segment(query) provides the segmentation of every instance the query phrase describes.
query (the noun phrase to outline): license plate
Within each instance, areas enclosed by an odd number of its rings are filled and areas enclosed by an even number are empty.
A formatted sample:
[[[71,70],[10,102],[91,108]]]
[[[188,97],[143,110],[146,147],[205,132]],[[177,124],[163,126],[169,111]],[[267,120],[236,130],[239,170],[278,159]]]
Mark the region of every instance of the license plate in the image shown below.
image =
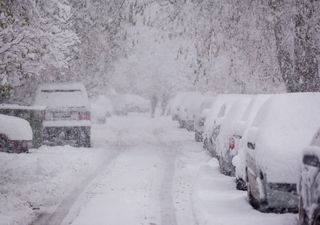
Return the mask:
[[[54,118],[70,118],[71,114],[70,116],[70,113],[66,112],[55,112],[53,115]]]

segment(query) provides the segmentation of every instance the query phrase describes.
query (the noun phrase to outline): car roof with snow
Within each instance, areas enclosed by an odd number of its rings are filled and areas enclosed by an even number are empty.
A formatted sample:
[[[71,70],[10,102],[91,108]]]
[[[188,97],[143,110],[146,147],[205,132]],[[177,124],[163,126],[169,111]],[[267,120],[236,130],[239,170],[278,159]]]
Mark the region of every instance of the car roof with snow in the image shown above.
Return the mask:
[[[227,113],[228,110],[230,105],[242,95],[238,94],[222,94],[217,96],[215,101],[211,108],[207,111],[207,117],[205,122],[204,129],[205,134],[210,135],[212,128],[213,130],[214,123],[217,118],[223,114]]]
[[[0,132],[1,134],[5,134],[10,140],[32,140],[33,136],[32,130],[30,126],[29,122],[21,118],[0,114],[0,124],[1,124],[0,128]]]
[[[49,107],[84,107],[89,108],[89,101],[87,93],[85,87],[82,83],[76,82],[68,82],[64,83],[43,84],[39,85],[35,99],[35,105],[41,105]]]
[[[314,134],[319,127],[320,121],[320,93],[292,93],[271,96],[263,105],[260,109],[248,133],[248,142],[255,142],[255,151],[256,160],[263,170],[268,173],[267,180],[274,182],[281,182],[285,181],[291,183],[295,183],[298,178],[298,171],[301,159],[302,149],[309,144]]]
[[[240,97],[232,103],[228,112],[225,117],[221,126],[220,137],[221,135],[234,134],[235,132],[235,127],[236,129],[235,123],[239,121],[244,114],[250,103],[252,99],[252,96],[248,95],[243,95]]]

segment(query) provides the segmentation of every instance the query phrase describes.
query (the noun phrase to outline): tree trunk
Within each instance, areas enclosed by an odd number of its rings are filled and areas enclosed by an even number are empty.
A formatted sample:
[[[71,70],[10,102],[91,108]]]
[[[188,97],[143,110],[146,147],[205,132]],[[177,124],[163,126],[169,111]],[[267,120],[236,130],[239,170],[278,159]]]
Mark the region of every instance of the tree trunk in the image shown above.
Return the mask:
[[[319,78],[318,63],[316,52],[316,48],[313,44],[313,39],[311,29],[313,29],[308,21],[311,20],[316,16],[313,7],[312,0],[296,0],[297,14],[295,18],[295,25],[294,62],[294,76],[298,83],[299,91],[303,92],[312,91],[319,91],[319,86],[320,82]]]

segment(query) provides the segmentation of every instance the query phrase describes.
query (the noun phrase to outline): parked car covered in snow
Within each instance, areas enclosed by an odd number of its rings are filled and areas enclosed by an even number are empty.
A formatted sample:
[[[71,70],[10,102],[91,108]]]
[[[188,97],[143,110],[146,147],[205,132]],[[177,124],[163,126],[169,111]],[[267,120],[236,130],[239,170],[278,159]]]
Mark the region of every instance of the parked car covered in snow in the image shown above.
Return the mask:
[[[193,116],[192,112],[193,110],[192,108],[197,101],[198,101],[198,97],[202,96],[199,93],[195,92],[181,92],[176,95],[172,104],[172,110],[171,108],[172,118],[173,120],[177,120],[179,123],[180,128],[187,128],[192,131],[193,125]],[[189,124],[188,122],[189,119]]]
[[[201,107],[201,103],[203,102],[204,98],[205,97],[197,93],[194,94],[189,96],[189,98],[185,100],[186,102],[186,106],[185,104],[186,111],[185,128],[189,131],[194,131],[194,123],[196,116],[199,112],[199,108]]]
[[[231,95],[225,94],[227,95],[218,95],[215,102],[207,113],[208,113],[207,119],[205,120],[204,129],[204,148],[214,157],[218,157],[216,150],[216,139],[220,133],[221,125],[222,124],[225,117],[229,111],[231,106],[233,102],[237,100],[241,95]]]
[[[204,141],[203,140],[204,124],[206,119],[208,115],[209,108],[211,108],[214,103],[216,99],[216,97],[210,96],[209,97],[205,97],[201,103],[200,107],[199,107],[195,117],[194,123],[195,137],[195,141],[200,142]]]
[[[243,115],[248,107],[252,98],[252,96],[243,95],[237,99],[231,106],[229,111],[223,120],[221,127],[220,132],[216,140],[217,151],[220,169],[220,172],[225,175],[231,176],[235,176],[235,169],[232,163],[232,160],[235,155],[237,155],[237,149],[241,140],[243,133],[242,126],[236,126],[237,123]]]
[[[297,183],[299,179],[299,175],[302,149],[309,144],[312,137],[319,127],[320,121],[320,93],[292,93],[288,94],[273,95],[263,104],[247,134],[246,172],[248,181],[248,198],[251,205],[256,208],[262,211],[267,211],[271,210],[283,212],[284,211],[297,211],[298,207]]]
[[[46,84],[40,85],[36,93],[35,104],[46,106],[45,120],[43,123],[44,128],[43,131],[44,144],[51,145],[65,145],[89,147],[91,146],[91,142],[90,138],[91,132],[91,117],[88,96],[85,88],[82,83],[57,83],[53,84]]]
[[[179,119],[179,115],[181,108],[182,100],[184,97],[188,92],[179,92],[174,96],[170,102],[170,108],[169,110],[171,114],[172,120],[178,121]]]
[[[28,150],[32,145],[32,138],[33,140],[32,130],[30,124],[26,120],[19,118],[11,116],[0,114],[0,151],[2,152],[17,153],[28,152]]]
[[[0,114],[1,114],[18,117],[24,119],[28,121],[32,129],[33,133],[33,140],[32,147],[37,148],[41,146],[43,141],[42,133],[43,127],[43,123],[45,115],[45,107],[41,106],[27,106],[12,104],[0,104]]]
[[[320,201],[319,203],[320,195],[320,128],[314,136],[311,143],[308,147],[304,149],[303,153],[302,162],[302,166],[298,188],[300,200],[299,209],[299,219],[300,225],[320,225]]]
[[[246,177],[246,170],[245,172],[246,164],[246,149],[245,147],[247,143],[247,133],[252,123],[260,108],[264,103],[271,95],[256,95],[251,101],[240,120],[234,124],[235,127],[233,135],[235,137],[234,148],[235,155],[232,160],[232,163],[235,168],[236,186],[237,190],[247,190]]]
[[[113,109],[112,103],[107,97],[103,95],[99,95],[98,97],[92,98],[90,104],[92,121],[99,124],[103,124],[106,122],[106,118],[111,116]]]
[[[122,96],[124,100],[126,107],[128,113],[136,112],[139,113],[146,113],[150,111],[150,101],[138,95],[132,94],[126,94]]]

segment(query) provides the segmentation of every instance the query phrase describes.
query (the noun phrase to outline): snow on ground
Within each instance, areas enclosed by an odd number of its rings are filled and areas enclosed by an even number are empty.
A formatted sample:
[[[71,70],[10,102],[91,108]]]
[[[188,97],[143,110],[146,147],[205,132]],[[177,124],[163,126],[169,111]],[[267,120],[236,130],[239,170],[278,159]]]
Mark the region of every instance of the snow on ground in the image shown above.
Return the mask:
[[[295,224],[296,216],[291,214],[280,215],[259,213],[251,208],[247,202],[245,193],[235,190],[233,179],[219,174],[216,160],[211,160],[199,143],[193,141],[193,133],[178,128],[177,124],[168,118],[162,117],[152,119],[146,114],[132,114],[127,117],[116,117],[108,118],[106,124],[93,126],[92,135],[94,145],[92,149],[65,147],[43,147],[38,150],[32,150],[30,154],[0,154],[0,224],[64,225],[68,224],[79,225],[98,225],[102,224],[119,225],[126,224],[135,225],[168,225],[243,224],[247,225],[256,224],[290,225]]]
[[[246,192],[236,190],[235,187],[234,178],[228,177],[220,174],[217,159],[212,159],[201,167],[199,172],[199,176],[194,188],[195,190],[193,196],[194,206],[199,224],[200,225],[230,225],[234,224],[241,225],[288,225],[292,225],[297,224],[297,214],[284,214],[262,213],[255,210],[249,205],[247,201]]]
[[[32,149],[29,154],[14,154],[0,153],[0,224],[7,225],[15,224],[20,225],[25,224],[29,224],[34,217],[39,213],[46,212],[51,212],[58,203],[65,197],[67,193],[71,192],[82,179],[90,174],[93,169],[102,162],[103,158],[107,156],[106,152],[102,154],[102,149],[77,149],[70,147],[42,147],[38,150]]]

